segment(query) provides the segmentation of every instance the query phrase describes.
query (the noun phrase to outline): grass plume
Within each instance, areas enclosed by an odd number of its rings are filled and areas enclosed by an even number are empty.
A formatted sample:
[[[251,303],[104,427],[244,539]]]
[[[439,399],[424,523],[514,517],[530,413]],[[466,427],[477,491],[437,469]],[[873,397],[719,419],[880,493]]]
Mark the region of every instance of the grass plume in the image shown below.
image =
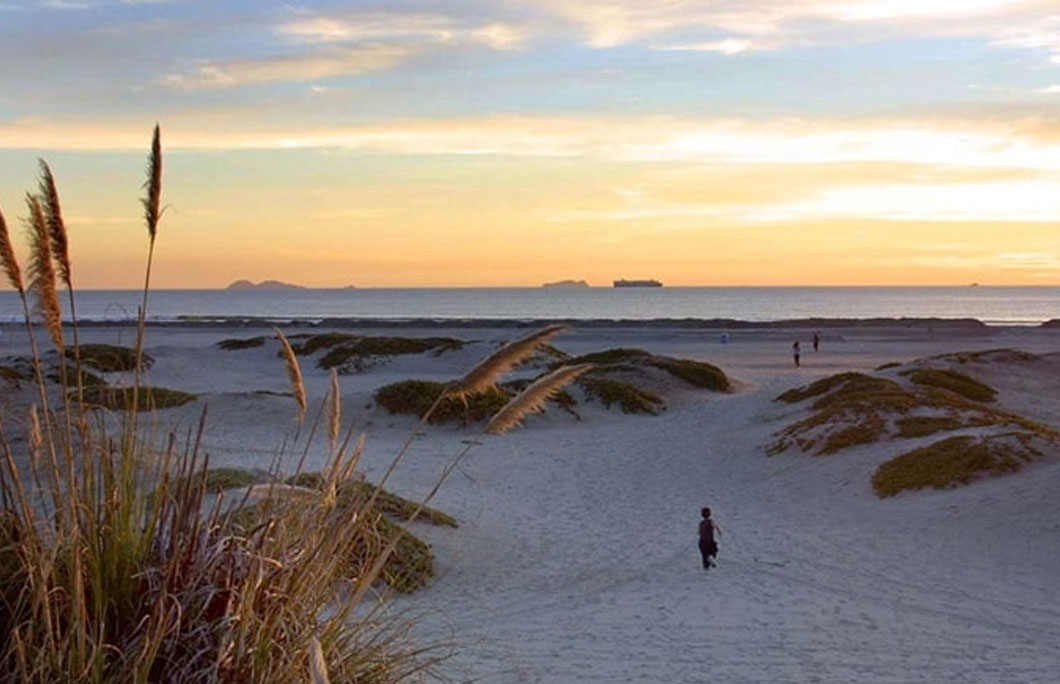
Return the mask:
[[[323,654],[323,650],[319,640],[314,635],[310,642],[310,671],[313,684],[331,684],[328,676],[326,662]]]
[[[145,184],[147,196],[141,200],[145,211],[145,222],[148,230],[149,238],[147,261],[145,271],[142,303],[139,310],[137,330],[137,339],[135,348],[136,362],[130,407],[130,421],[134,429],[139,403],[140,377],[146,320],[154,251],[157,228],[161,215],[160,203],[162,174],[162,152],[160,138],[160,128],[157,123],[154,128]]]
[[[62,214],[58,193],[52,172],[47,163],[42,159],[38,160],[40,167],[39,196],[41,200],[49,236],[52,255],[58,268],[58,275],[67,287],[71,287],[71,273],[68,236]]]
[[[304,420],[307,409],[306,391],[302,374],[296,355],[290,343],[281,330],[274,328],[275,333],[281,344],[281,349],[290,382],[298,408],[298,419],[300,423]]]
[[[506,344],[477,365],[463,377],[450,386],[446,395],[455,398],[462,398],[482,392],[495,386],[499,378],[518,364],[531,356],[538,348],[547,343],[567,327],[563,325],[551,325]]]
[[[2,210],[0,210],[0,264],[11,286],[22,296],[25,292],[22,279],[20,267],[15,254],[6,222],[4,218]]]
[[[160,208],[163,163],[160,136],[160,128],[157,123],[153,130],[152,145],[147,170],[147,178],[144,187],[147,192],[146,196],[141,200],[144,210],[145,221],[151,242],[154,242],[157,231],[157,226],[161,216],[161,206]]]
[[[593,368],[593,364],[580,364],[573,366],[564,366],[537,379],[515,397],[489,421],[485,429],[487,434],[503,434],[520,423],[527,414],[541,412],[546,401],[579,376]]]
[[[56,285],[56,275],[52,259],[49,234],[43,209],[37,197],[27,194],[26,201],[30,213],[29,228],[31,255],[29,270],[31,280],[30,289],[36,296],[37,310],[56,348],[61,352],[64,348],[61,320],[61,310]]]
[[[339,382],[337,370],[332,368],[330,372],[330,391],[329,414],[328,437],[330,446],[333,451],[338,439],[341,427],[341,417],[342,413],[341,404],[341,388]]]

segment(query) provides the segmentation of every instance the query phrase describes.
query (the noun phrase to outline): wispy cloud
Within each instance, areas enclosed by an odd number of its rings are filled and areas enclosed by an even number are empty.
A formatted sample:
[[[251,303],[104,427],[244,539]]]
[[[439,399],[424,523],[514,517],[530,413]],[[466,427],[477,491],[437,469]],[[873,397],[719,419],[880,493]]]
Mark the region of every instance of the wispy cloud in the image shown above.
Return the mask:
[[[335,15],[318,15],[295,18],[278,26],[279,33],[301,41],[313,43],[355,43],[368,40],[394,41],[411,39],[439,43],[477,43],[499,50],[517,49],[523,46],[531,34],[529,28],[497,20],[475,21],[443,14],[372,11]]]
[[[719,40],[695,43],[683,43],[653,46],[654,49],[668,51],[718,52],[727,55],[734,55],[746,52],[753,51],[772,49],[774,45],[768,42],[752,40],[747,38],[727,38]]]
[[[675,0],[652,4],[637,0],[528,0],[546,12],[579,28],[589,46],[604,48],[648,40],[658,48],[710,51],[733,55],[752,49],[779,49],[793,45],[830,44],[900,36],[937,37],[982,37],[997,47],[1043,49],[1060,61],[1060,44],[1054,0],[758,0],[752,3],[739,0]]]
[[[830,217],[853,217],[900,221],[989,222],[1054,223],[1060,220],[1060,196],[1056,191],[1058,180],[1048,179],[956,184],[893,184],[825,189],[818,197],[792,203],[772,205],[747,213],[747,219],[754,221],[792,221]]]
[[[352,47],[333,47],[312,53],[204,63],[185,73],[170,74],[161,79],[164,85],[186,90],[227,88],[243,85],[298,81],[308,81],[360,74],[388,69],[416,55],[418,50],[408,45],[369,44]]]
[[[836,120],[782,118],[762,121],[729,119],[690,119],[667,117],[551,117],[505,116],[442,120],[409,120],[350,127],[277,127],[261,122],[252,130],[239,118],[191,112],[169,118],[167,145],[177,149],[293,149],[334,148],[402,155],[504,155],[520,157],[584,157],[616,162],[674,162],[764,164],[829,164],[849,162],[902,163],[953,168],[1060,170],[1060,126],[1049,125],[1038,118],[988,121],[948,119]],[[51,119],[24,119],[0,124],[0,148],[138,149],[142,147],[143,125],[129,126],[99,122],[63,124]],[[352,67],[341,60],[321,63],[282,62],[278,67],[250,65],[229,71],[201,74],[199,84],[264,81],[315,69],[321,75]]]

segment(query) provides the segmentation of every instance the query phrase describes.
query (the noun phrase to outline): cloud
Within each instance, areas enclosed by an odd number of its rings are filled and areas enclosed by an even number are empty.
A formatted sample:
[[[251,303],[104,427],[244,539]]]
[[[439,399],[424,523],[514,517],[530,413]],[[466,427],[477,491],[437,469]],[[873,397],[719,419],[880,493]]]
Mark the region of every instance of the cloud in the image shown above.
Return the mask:
[[[308,81],[361,74],[388,69],[414,56],[417,52],[412,46],[370,44],[353,47],[329,48],[315,53],[267,57],[252,59],[210,62],[203,63],[189,73],[170,74],[161,79],[164,85],[187,90],[228,88],[237,86],[279,82]]]
[[[355,43],[368,40],[387,41],[406,41],[411,40],[447,43],[481,44],[496,50],[520,49],[530,37],[530,28],[500,21],[468,21],[455,16],[427,13],[407,13],[375,11],[336,15],[318,15],[307,17],[299,17],[278,26],[279,33],[303,42],[314,43]]]
[[[639,0],[527,0],[543,11],[578,28],[589,46],[604,48],[649,40],[663,49],[695,49],[736,55],[750,48],[739,49],[742,40],[758,49],[779,49],[795,45],[830,44],[900,37],[981,37],[998,47],[1046,50],[1060,62],[1060,44],[1054,0],[757,0],[753,3],[740,0],[673,0],[648,4]]]
[[[754,41],[746,38],[727,38],[719,40],[706,42],[652,46],[654,49],[668,51],[683,51],[716,52],[731,56],[750,51],[772,49],[772,45],[765,42]]]
[[[999,222],[1053,223],[1060,221],[1060,193],[1056,192],[1059,178],[955,184],[888,184],[868,186],[828,188],[817,197],[788,204],[773,205],[748,213],[748,219],[754,221],[786,221],[828,217],[857,217],[869,219],[904,221]]]
[[[1060,170],[1060,127],[1038,119],[983,121],[940,118],[908,120],[830,120],[789,118],[769,120],[695,119],[665,117],[557,117],[504,116],[442,120],[406,120],[359,126],[284,128],[258,118],[250,128],[244,118],[210,110],[171,115],[165,125],[168,147],[190,149],[306,149],[333,148],[393,155],[506,155],[520,157],[584,157],[613,162],[673,162],[747,164],[829,164],[850,162],[901,163],[952,168]],[[0,124],[0,148],[141,149],[144,125],[71,122],[28,118]],[[362,62],[337,59],[289,61],[202,72],[189,85],[226,84],[296,76],[315,69],[318,75],[364,66]]]
[[[990,44],[996,47],[1015,48],[1049,53],[1052,62],[1060,64],[1060,14],[1053,14],[1021,25],[1011,26],[1002,31]]]

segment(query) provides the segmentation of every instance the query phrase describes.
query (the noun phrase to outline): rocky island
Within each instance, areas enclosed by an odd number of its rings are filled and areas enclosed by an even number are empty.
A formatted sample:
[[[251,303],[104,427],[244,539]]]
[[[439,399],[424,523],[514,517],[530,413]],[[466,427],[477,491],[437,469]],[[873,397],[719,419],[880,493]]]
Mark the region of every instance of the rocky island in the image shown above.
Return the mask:
[[[225,289],[230,290],[301,290],[306,288],[302,286],[275,280],[266,280],[256,283],[249,280],[241,279],[233,282]]]
[[[584,280],[565,279],[558,281],[545,283],[540,286],[544,288],[587,288],[591,286]]]

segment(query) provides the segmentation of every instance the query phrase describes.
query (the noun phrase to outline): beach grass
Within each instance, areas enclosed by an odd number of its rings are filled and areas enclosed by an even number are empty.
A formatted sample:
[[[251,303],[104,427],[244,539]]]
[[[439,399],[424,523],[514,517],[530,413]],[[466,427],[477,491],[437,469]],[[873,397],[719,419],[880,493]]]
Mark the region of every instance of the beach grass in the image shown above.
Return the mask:
[[[589,363],[594,364],[599,368],[615,364],[621,364],[650,357],[650,353],[644,350],[635,348],[614,348],[598,352],[594,352],[574,357],[569,357],[561,361],[565,365],[577,365]]]
[[[920,385],[942,388],[948,390],[973,401],[988,403],[996,399],[997,391],[985,383],[976,380],[961,372],[947,369],[929,368],[917,368],[901,373],[913,382]]]
[[[892,496],[902,490],[929,487],[943,488],[967,484],[984,475],[999,475],[1013,472],[1040,455],[1044,449],[1055,450],[1060,444],[1060,431],[988,404],[998,395],[995,389],[951,369],[921,366],[899,373],[911,383],[906,388],[897,382],[860,373],[836,374],[778,395],[777,401],[796,403],[813,399],[810,414],[775,433],[776,440],[765,448],[768,455],[779,454],[794,446],[803,451],[825,455],[888,439],[920,439],[947,432],[953,435],[901,454],[880,466],[873,475],[872,484],[879,497]],[[952,363],[953,354],[936,358]]]
[[[892,497],[902,491],[931,487],[941,489],[970,483],[984,476],[1001,475],[1016,472],[1028,463],[1041,457],[1042,453],[1034,447],[1025,433],[1009,433],[984,437],[965,435],[951,437],[905,453],[880,465],[873,475],[872,486],[880,498]]]
[[[650,365],[663,370],[695,387],[706,389],[717,392],[729,392],[732,388],[731,382],[725,373],[718,367],[708,363],[686,359],[677,359],[656,356],[646,362]]]
[[[665,408],[665,402],[659,396],[639,388],[627,381],[601,377],[590,377],[578,378],[577,383],[584,392],[588,400],[596,400],[600,402],[607,408],[617,404],[623,413],[656,415]]]
[[[895,422],[897,429],[897,436],[901,438],[916,438],[929,436],[938,432],[955,430],[968,426],[966,422],[954,416],[944,415],[940,416],[911,416],[898,418]]]
[[[392,414],[422,416],[437,403],[430,417],[430,422],[438,424],[449,422],[481,422],[491,417],[507,403],[509,396],[503,389],[493,388],[472,395],[463,400],[450,397],[442,398],[447,385],[441,382],[411,379],[386,385],[377,389],[373,395],[375,402]]]
[[[417,679],[438,661],[430,647],[411,646],[409,622],[381,613],[375,589],[384,580],[402,591],[420,585],[431,575],[429,546],[407,534],[408,521],[416,520],[462,454],[454,458],[423,502],[415,504],[384,493],[381,487],[408,447],[398,453],[378,486],[349,486],[362,444],[339,441],[330,451],[321,488],[248,484],[243,498],[221,505],[229,488],[258,478],[255,474],[210,466],[203,445],[205,407],[196,428],[168,432],[156,411],[196,399],[191,393],[144,386],[140,372],[151,362],[144,348],[151,263],[162,208],[160,130],[155,128],[142,205],[150,243],[135,348],[77,344],[77,317],[72,314],[73,345],[65,339],[57,288],[60,277],[73,298],[69,264],[58,222],[58,195],[49,182],[46,195],[30,197],[33,287],[27,287],[0,211],[0,267],[20,298],[31,351],[31,377],[15,369],[3,376],[32,382],[36,398],[0,403],[0,683],[142,684],[146,682],[247,683],[323,681],[389,684]],[[131,385],[124,387],[85,387],[85,367],[104,373],[132,371]],[[58,376],[70,391],[49,392],[44,362],[47,341],[59,352]],[[291,396],[305,396],[295,360]],[[443,525],[456,522],[433,510],[427,515]],[[240,521],[254,517],[254,524],[233,534]],[[93,412],[100,404],[112,410],[112,417]],[[313,428],[293,438],[312,441]]]
[[[326,350],[316,363],[318,367],[324,369],[336,368],[341,372],[361,372],[374,363],[393,356],[431,352],[438,354],[463,348],[465,342],[457,339],[436,337],[416,338],[385,336],[367,336],[333,332],[301,336],[291,346],[298,356],[309,355]]]
[[[261,475],[244,469],[229,467],[209,468],[205,473],[204,486],[207,491],[214,493],[230,489],[245,487],[262,481]]]
[[[78,347],[80,363],[101,372],[124,372],[133,371],[136,367],[136,351],[130,348],[116,345],[104,344],[83,344]],[[141,354],[141,366],[148,369],[153,363],[153,359],[149,355]],[[75,357],[75,349],[68,349],[65,354],[69,360],[73,361]]]
[[[14,367],[5,365],[0,367],[0,379],[9,383],[15,386],[19,386],[22,381],[32,380],[32,376],[24,373]]]
[[[264,346],[265,339],[264,335],[250,338],[231,338],[222,340],[216,344],[223,350],[234,351],[255,348]]]
[[[82,400],[88,406],[94,406],[115,411],[128,410],[134,406],[134,395],[137,399],[135,409],[140,412],[178,407],[196,400],[198,395],[182,391],[160,387],[122,388],[103,385],[92,386],[86,385]]]

